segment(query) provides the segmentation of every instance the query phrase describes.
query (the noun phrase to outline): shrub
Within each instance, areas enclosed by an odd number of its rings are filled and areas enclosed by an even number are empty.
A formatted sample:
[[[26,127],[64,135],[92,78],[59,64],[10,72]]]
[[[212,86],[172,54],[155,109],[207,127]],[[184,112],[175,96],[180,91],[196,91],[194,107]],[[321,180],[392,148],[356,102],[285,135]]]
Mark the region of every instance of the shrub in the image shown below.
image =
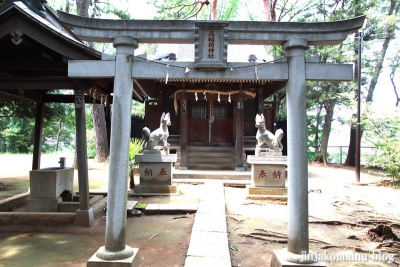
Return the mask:
[[[376,148],[376,153],[370,156],[367,163],[367,166],[379,167],[383,169],[386,173],[390,175],[395,179],[400,180],[400,121],[399,112],[395,112],[394,116],[384,116],[375,114],[371,112],[367,114],[368,119],[365,125],[366,139],[371,142]]]

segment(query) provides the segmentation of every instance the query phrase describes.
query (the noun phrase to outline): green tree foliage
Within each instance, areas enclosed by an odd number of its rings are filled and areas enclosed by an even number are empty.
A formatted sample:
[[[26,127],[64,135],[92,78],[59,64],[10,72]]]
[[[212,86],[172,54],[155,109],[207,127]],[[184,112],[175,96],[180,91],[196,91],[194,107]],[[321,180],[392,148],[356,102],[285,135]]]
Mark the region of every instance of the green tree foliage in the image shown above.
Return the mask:
[[[4,149],[3,152],[16,153],[28,153],[32,152],[33,148],[33,132],[34,120],[27,118],[9,118],[8,123],[0,126],[7,126],[1,130],[0,139],[4,145]]]
[[[132,107],[131,111],[132,115],[134,115],[138,117],[144,118],[145,114],[145,104],[137,101],[132,101]]]
[[[0,117],[6,119],[6,118],[17,117],[19,118],[24,117],[29,117],[33,118],[35,116],[36,110],[36,106],[34,102],[22,98],[18,98],[14,96],[1,92],[0,93]]]
[[[370,166],[382,168],[385,172],[394,178],[400,181],[400,111],[398,108],[397,111],[389,116],[379,112],[367,111],[367,118],[364,122],[364,134],[366,139],[376,147],[376,153],[369,158],[367,165]]]
[[[45,110],[45,114],[52,113],[54,114],[50,117],[44,116],[44,127],[43,131],[42,152],[51,152],[59,150],[55,148],[70,148],[74,146],[75,126],[75,112],[73,104],[46,103]]]
[[[0,93],[0,123],[0,152],[21,153],[28,153],[32,152],[33,146],[33,133],[35,121],[36,109],[37,103],[9,95],[4,93]],[[74,113],[72,104],[60,104],[46,103],[44,111],[44,124],[42,146],[42,152],[52,152],[57,144],[57,140],[66,147],[70,146],[75,127]],[[61,131],[59,134],[60,126],[61,119]]]
[[[327,164],[327,151],[330,134],[334,117],[334,113],[335,109],[350,106],[353,102],[350,100],[354,98],[354,90],[357,85],[353,82],[335,82],[313,81],[307,81],[307,105],[309,116],[310,116],[309,121],[313,123],[309,125],[309,147],[314,147],[315,157],[313,160]],[[320,63],[331,64],[351,63],[353,59],[352,53],[348,53],[348,45],[343,45],[315,47],[311,47],[308,51],[309,54],[317,54]]]

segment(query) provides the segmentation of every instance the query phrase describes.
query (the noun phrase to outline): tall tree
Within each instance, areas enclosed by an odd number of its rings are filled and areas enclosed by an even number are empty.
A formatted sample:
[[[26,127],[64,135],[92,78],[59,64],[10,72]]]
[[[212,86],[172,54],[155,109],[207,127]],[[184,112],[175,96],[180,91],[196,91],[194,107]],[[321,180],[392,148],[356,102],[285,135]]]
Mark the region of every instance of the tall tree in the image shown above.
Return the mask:
[[[106,128],[104,106],[100,103],[94,102],[92,106],[92,115],[94,128],[95,132],[96,154],[95,160],[99,162],[105,162],[109,154],[109,148]],[[100,16],[103,14],[108,14],[112,13],[117,16],[124,19],[129,18],[129,14],[125,11],[118,9],[107,1],[105,2],[101,2],[97,0],[93,1],[89,0],[76,0],[77,12],[79,16],[89,17],[89,7],[92,6],[92,16]],[[93,43],[89,45],[93,47]]]
[[[365,30],[364,41],[367,42],[373,42],[380,45],[380,50],[376,51],[372,60],[369,60],[367,66],[369,71],[370,81],[365,100],[368,103],[372,102],[374,93],[379,76],[380,76],[388,47],[391,42],[395,37],[396,24],[398,23],[398,18],[400,6],[400,0],[390,0],[374,5],[375,11],[369,21],[368,26]],[[350,140],[347,158],[344,165],[351,166],[355,166],[355,161],[356,137],[354,133],[354,127],[352,127],[350,131]],[[360,10],[366,11],[362,3],[356,1],[358,5],[355,6],[357,14],[361,13]],[[361,75],[361,73],[356,73],[356,75]],[[360,139],[363,132],[362,129]]]
[[[105,162],[109,154],[109,150],[108,143],[104,109],[102,105],[97,103],[93,103],[92,108],[92,115],[95,134],[96,152],[96,156],[95,160],[99,162]],[[76,0],[76,4],[77,10],[78,15],[84,17],[89,17],[89,7],[92,1],[88,0]],[[91,42],[90,45],[93,49],[93,45]]]

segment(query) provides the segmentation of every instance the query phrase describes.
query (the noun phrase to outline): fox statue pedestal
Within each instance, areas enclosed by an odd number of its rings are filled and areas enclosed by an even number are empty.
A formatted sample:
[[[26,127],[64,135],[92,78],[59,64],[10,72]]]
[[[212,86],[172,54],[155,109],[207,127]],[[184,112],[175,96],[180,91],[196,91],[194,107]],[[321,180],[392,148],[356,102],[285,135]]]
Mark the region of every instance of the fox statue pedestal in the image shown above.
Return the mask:
[[[281,204],[287,204],[287,190],[285,186],[286,174],[287,156],[248,156],[247,160],[251,165],[251,186],[248,186],[248,192],[247,199],[258,199],[267,200],[271,202],[277,202]]]
[[[165,151],[148,150],[144,150],[143,154],[137,154],[135,158],[135,162],[139,163],[140,177],[140,184],[135,185],[134,190],[134,195],[177,195],[177,185],[172,183],[173,178],[172,167],[173,163],[177,161],[177,154],[166,154]]]

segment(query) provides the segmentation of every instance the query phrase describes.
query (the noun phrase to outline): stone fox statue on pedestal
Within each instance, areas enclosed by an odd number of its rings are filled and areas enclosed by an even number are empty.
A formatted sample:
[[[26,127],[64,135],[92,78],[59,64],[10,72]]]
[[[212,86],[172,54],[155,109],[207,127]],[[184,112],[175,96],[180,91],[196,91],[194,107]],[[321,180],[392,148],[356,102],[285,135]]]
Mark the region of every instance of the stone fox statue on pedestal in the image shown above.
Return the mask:
[[[266,144],[272,149],[276,152],[282,152],[283,148],[281,141],[283,137],[283,133],[282,129],[277,129],[274,136],[270,131],[266,130],[265,121],[263,114],[259,115],[260,114],[257,114],[255,120],[256,124],[255,125],[258,130],[256,136],[258,143],[256,146],[256,151],[261,151],[261,145]]]
[[[170,115],[168,112],[167,114],[163,113],[161,117],[160,123],[160,127],[152,132],[151,133],[149,128],[145,127],[142,130],[142,144],[143,150],[154,150],[156,145],[160,142],[164,143],[163,144],[163,147],[168,155],[169,153],[169,148],[170,144],[166,142],[169,135],[168,126],[171,126]]]

